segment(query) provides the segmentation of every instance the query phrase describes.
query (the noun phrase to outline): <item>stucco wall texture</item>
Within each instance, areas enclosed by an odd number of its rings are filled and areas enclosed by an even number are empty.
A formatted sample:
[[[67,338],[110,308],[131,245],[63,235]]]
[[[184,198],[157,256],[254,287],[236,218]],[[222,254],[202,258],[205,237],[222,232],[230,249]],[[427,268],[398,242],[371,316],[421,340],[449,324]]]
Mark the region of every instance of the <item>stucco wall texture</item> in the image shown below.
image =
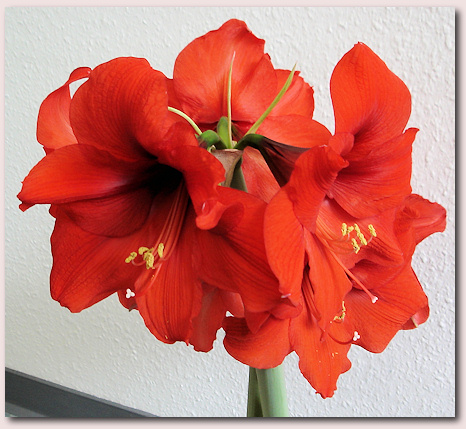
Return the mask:
[[[171,77],[175,58],[187,43],[231,18],[243,19],[255,35],[266,40],[266,49],[276,67],[290,69],[296,61],[301,74],[315,89],[315,117],[333,131],[333,113],[329,92],[329,78],[338,60],[359,41],[364,42],[405,82],[412,94],[412,115],[407,127],[419,128],[413,151],[413,191],[444,206],[448,213],[446,232],[430,237],[416,249],[413,266],[430,300],[431,312],[429,320],[417,330],[400,332],[382,354],[371,354],[357,347],[351,348],[352,369],[340,377],[335,397],[324,400],[314,392],[299,372],[296,354],[289,355],[284,362],[290,412],[293,417],[452,417],[455,413],[455,169],[455,8],[390,7],[354,8],[195,7],[103,8],[33,8],[6,8],[5,105],[5,283],[6,281],[5,366],[100,397],[164,417],[243,417],[246,411],[248,368],[230,357],[224,350],[220,331],[212,353],[198,353],[184,344],[164,345],[151,335],[136,312],[127,312],[113,296],[79,314],[72,314],[49,297],[49,274],[52,262],[49,239],[54,224],[46,206],[37,206],[24,213],[19,210],[17,196],[22,180],[44,154],[35,137],[37,113],[43,98],[66,81],[71,71],[80,66],[92,67],[118,56],[146,57],[153,67]]]

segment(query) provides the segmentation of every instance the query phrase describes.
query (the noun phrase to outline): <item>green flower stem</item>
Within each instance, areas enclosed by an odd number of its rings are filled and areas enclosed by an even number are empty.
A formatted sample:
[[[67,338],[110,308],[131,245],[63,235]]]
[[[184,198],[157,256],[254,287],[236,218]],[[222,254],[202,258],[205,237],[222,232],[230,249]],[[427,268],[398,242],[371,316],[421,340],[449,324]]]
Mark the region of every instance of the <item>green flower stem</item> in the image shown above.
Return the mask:
[[[255,369],[257,378],[258,391],[259,395],[262,413],[262,417],[289,417],[284,374],[282,366],[281,365],[277,367],[268,369]]]
[[[263,417],[261,403],[260,399],[258,381],[256,371],[256,369],[252,367],[249,367],[249,377],[248,394],[247,413],[247,417]]]

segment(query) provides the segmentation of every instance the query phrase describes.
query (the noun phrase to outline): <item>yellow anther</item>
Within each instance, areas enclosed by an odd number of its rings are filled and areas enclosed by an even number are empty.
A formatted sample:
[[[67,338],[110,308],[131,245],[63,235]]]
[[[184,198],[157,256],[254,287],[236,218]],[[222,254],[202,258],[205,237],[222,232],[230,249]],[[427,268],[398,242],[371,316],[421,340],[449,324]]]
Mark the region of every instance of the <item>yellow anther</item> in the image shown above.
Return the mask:
[[[138,250],[139,255],[142,255],[150,250],[149,248],[145,247],[140,247]]]
[[[368,244],[366,239],[365,238],[365,237],[362,232],[358,231],[357,234],[358,237],[361,243],[361,244],[366,245]]]
[[[146,263],[146,269],[149,269],[154,267],[155,258],[152,252],[150,251],[144,252],[143,259]]]
[[[346,223],[342,223],[341,228],[342,237],[343,236],[345,236],[348,232],[348,228]]]
[[[157,248],[157,253],[160,259],[164,258],[163,257],[164,248],[164,244],[163,243],[159,243],[158,247]]]
[[[351,241],[353,248],[356,254],[360,251],[360,247],[357,242],[355,238],[352,238]]]
[[[128,263],[132,262],[137,256],[137,253],[135,252],[131,252],[129,256],[125,259],[125,262]]]
[[[347,236],[347,239],[351,239],[352,246],[355,253],[359,252],[362,246],[367,246],[371,239],[376,236],[375,229],[372,224],[368,224],[368,229],[371,236],[368,240],[362,232],[358,224],[354,224],[349,227],[346,223],[342,223],[341,228],[341,232],[343,237]],[[357,237],[351,237],[350,235],[354,231]]]

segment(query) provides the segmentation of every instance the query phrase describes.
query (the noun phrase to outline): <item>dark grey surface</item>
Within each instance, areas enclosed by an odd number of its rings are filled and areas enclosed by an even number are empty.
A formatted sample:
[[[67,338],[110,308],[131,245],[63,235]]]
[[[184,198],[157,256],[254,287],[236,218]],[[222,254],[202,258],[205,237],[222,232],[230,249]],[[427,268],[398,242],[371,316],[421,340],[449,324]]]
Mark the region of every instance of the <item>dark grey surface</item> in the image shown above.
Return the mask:
[[[5,368],[5,417],[44,417],[67,418],[128,418],[157,417],[148,413],[127,407],[49,382],[17,371]]]

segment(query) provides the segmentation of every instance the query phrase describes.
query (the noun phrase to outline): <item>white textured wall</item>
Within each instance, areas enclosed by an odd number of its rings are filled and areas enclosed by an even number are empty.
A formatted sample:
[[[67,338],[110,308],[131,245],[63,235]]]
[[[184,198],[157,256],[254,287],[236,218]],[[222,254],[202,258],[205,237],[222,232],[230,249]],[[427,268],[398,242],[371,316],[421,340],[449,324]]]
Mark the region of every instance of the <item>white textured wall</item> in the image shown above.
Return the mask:
[[[44,154],[35,137],[36,118],[41,101],[68,78],[69,73],[78,66],[94,66],[118,56],[146,57],[153,67],[171,76],[174,60],[181,49],[194,38],[216,28],[231,17],[243,19],[257,36],[266,39],[266,49],[276,67],[289,68],[297,61],[302,75],[315,89],[316,118],[332,129],[333,123],[328,84],[331,73],[338,60],[359,40],[370,46],[409,87],[413,100],[413,111],[409,125],[420,128],[414,145],[413,190],[443,205],[449,213],[446,233],[433,235],[419,246],[414,256],[414,267],[430,299],[431,315],[427,323],[414,331],[400,332],[382,354],[374,355],[354,346],[349,354],[354,368],[340,377],[335,397],[325,400],[316,395],[298,371],[296,355],[289,355],[284,362],[291,416],[345,417],[429,416],[448,417],[454,416],[455,372],[455,274],[454,233],[455,155],[455,9],[446,8],[192,8],[7,8],[5,15],[6,34],[5,81],[5,155],[6,353],[6,366],[91,394],[161,416],[245,416],[248,368],[229,357],[223,348],[220,333],[213,351],[207,354],[197,353],[183,344],[164,345],[151,336],[136,312],[127,313],[114,296],[79,314],[72,314],[50,298],[48,280],[52,261],[48,241],[54,224],[45,206],[37,206],[25,213],[20,212],[16,196],[28,171]]]

